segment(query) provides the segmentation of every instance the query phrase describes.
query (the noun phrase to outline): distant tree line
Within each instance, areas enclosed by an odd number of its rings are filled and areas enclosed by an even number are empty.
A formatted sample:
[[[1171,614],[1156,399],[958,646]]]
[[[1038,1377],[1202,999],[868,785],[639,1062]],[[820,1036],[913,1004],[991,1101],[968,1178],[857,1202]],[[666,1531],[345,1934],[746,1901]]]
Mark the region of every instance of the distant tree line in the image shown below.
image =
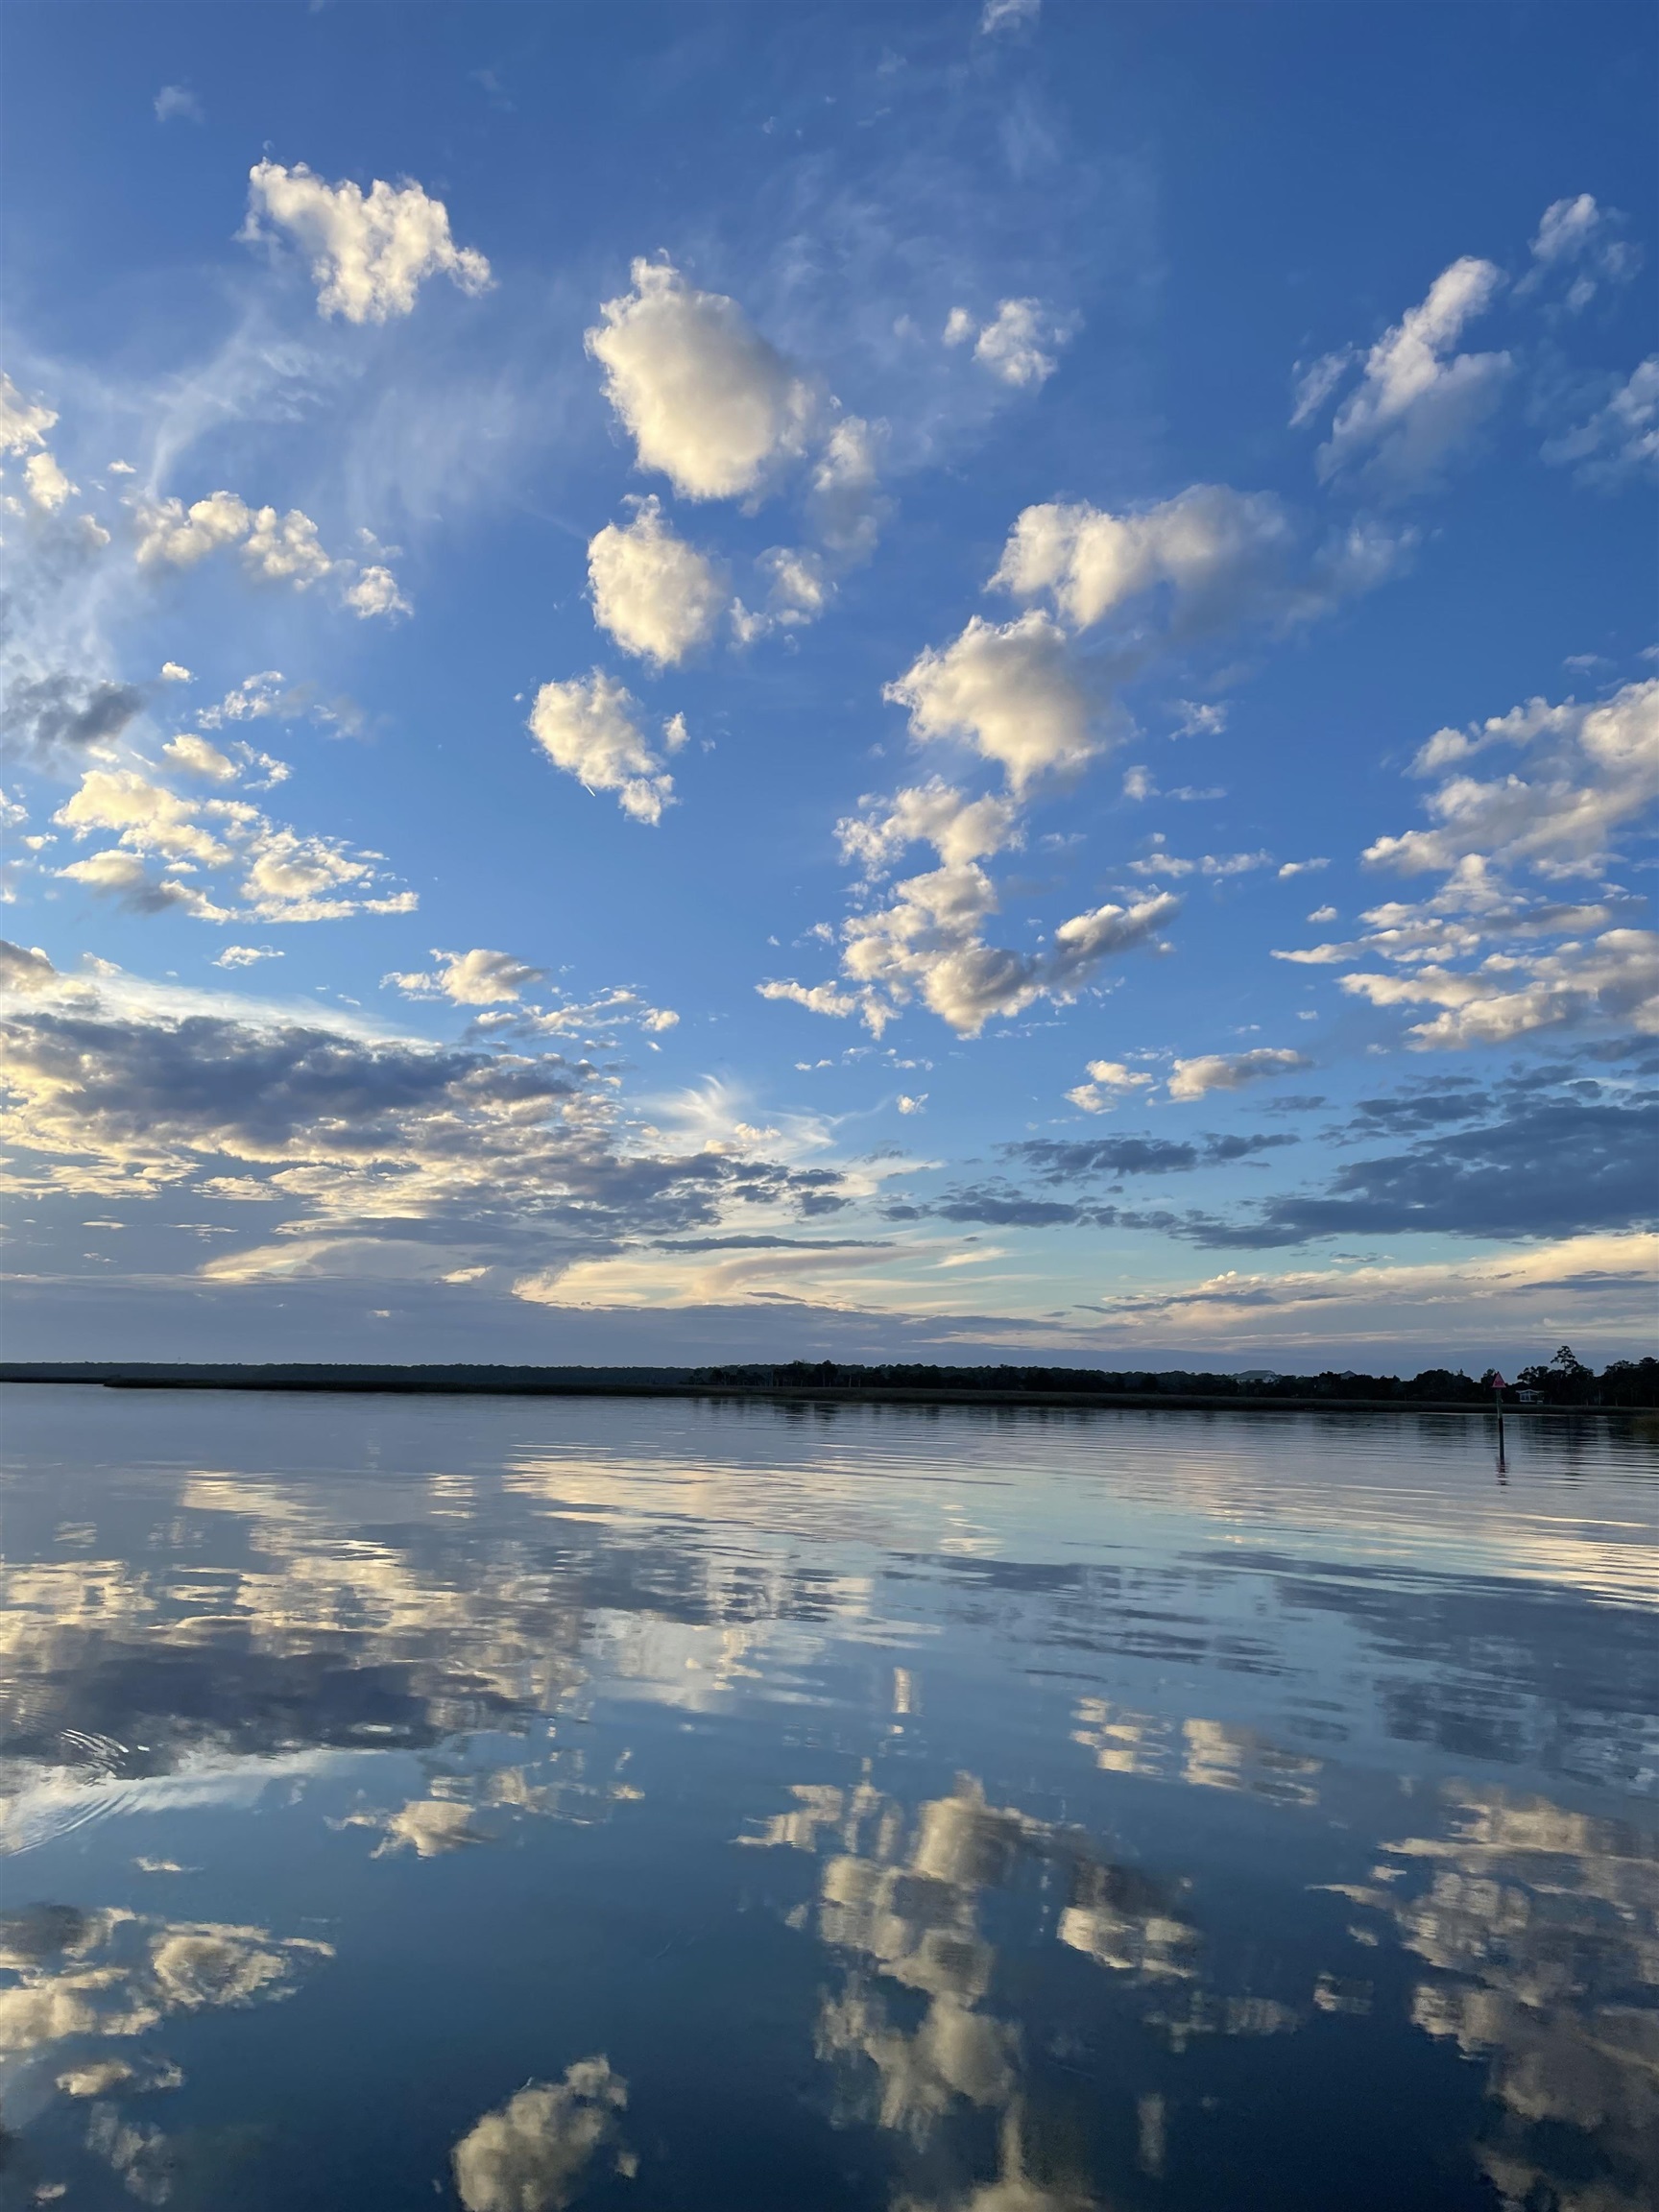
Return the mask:
[[[694,1384],[788,1388],[825,1387],[1154,1396],[1238,1397],[1243,1399],[1319,1398],[1341,1401],[1491,1403],[1498,1377],[1492,1368],[1476,1380],[1462,1371],[1430,1368],[1407,1379],[1345,1370],[1305,1375],[1269,1373],[1219,1374],[1180,1370],[1112,1371],[1068,1366],[946,1366],[918,1363],[859,1364],[827,1361],[715,1365],[690,1370],[685,1380]],[[1523,1368],[1506,1393],[1512,1400],[1514,1387],[1535,1390],[1551,1406],[1659,1407],[1659,1358],[1613,1361],[1599,1375],[1563,1345],[1549,1363]]]

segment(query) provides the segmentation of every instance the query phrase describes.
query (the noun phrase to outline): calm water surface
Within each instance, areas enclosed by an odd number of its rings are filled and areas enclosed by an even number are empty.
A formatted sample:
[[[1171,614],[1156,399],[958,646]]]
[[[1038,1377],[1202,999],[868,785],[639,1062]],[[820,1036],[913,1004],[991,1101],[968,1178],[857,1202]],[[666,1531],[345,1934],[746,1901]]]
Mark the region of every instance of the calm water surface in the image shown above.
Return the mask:
[[[1659,1854],[1654,1425],[1519,1424],[1503,1487],[1480,1423],[1441,1419],[234,1397],[14,1388],[0,1395],[0,2204],[277,2208],[918,2212],[1631,2212],[1659,2203]]]

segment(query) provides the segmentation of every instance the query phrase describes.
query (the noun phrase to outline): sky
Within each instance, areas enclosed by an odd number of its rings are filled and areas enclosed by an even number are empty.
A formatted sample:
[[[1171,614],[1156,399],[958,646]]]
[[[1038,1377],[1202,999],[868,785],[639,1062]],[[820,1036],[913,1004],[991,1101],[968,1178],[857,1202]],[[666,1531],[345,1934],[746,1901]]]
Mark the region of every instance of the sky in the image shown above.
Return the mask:
[[[1159,5],[99,6],[7,10],[0,427],[0,764],[6,830],[0,1028],[9,1357],[674,1362],[790,1358],[1382,1370],[1643,1356],[1652,1345],[1659,997],[1650,839],[1658,734],[1652,11],[1619,5]]]

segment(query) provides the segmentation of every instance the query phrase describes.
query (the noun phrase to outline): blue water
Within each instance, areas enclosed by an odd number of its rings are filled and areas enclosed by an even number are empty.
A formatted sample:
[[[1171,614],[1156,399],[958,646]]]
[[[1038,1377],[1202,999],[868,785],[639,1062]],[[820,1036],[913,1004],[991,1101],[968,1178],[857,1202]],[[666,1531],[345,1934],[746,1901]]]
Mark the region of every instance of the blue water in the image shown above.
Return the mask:
[[[12,1387],[0,1396],[0,2205],[389,2208],[899,2212],[1631,2212],[1659,2203],[1659,1681],[1654,1530],[1659,1426],[1513,1422],[1503,1483],[1482,1422],[1433,1416],[1088,1414],[672,1403],[303,1399]]]

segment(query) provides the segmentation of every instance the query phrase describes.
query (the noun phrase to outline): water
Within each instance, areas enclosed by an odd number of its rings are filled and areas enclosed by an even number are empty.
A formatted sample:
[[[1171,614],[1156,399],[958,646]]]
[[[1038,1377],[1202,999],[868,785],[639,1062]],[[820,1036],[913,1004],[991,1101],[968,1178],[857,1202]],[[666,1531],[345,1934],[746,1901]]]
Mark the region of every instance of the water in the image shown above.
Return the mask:
[[[1479,1420],[276,1398],[12,1389],[1,1396],[5,1563],[0,1598],[0,2203],[365,2211],[429,2204],[729,2212],[1632,2212],[1659,2201],[1659,1726],[1655,1726],[1654,1426],[1512,1422],[1505,1486]]]

